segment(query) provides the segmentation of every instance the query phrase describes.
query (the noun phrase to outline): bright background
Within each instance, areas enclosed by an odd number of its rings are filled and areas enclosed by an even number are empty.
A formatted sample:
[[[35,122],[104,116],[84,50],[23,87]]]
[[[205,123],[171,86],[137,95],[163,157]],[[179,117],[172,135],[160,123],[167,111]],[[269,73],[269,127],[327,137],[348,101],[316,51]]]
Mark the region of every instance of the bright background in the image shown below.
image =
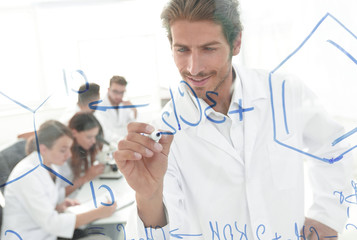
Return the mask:
[[[149,121],[156,116],[161,107],[160,98],[168,98],[168,88],[180,80],[172,59],[168,42],[164,31],[161,26],[159,15],[166,0],[145,1],[139,0],[1,0],[0,8],[0,92],[35,110],[48,96],[52,97],[36,112],[37,125],[50,118],[59,116],[64,109],[75,104],[77,96],[71,89],[78,89],[84,80],[74,71],[78,69],[83,70],[89,82],[95,82],[101,85],[102,97],[106,92],[110,77],[116,74],[125,76],[129,82],[127,96],[135,104],[151,103],[149,107],[139,109],[139,120]],[[233,62],[253,68],[272,70],[284,59],[298,47],[324,15],[329,12],[353,32],[357,34],[357,22],[354,16],[357,5],[356,0],[274,0],[270,1],[256,0],[241,0],[242,21],[244,26],[242,52]],[[354,105],[357,101],[357,66],[351,60],[326,41],[330,39],[338,43],[357,59],[357,41],[329,17],[321,25],[303,49],[280,70],[297,75],[315,91],[331,113],[347,125],[347,130],[353,129],[357,122],[357,109]],[[0,95],[0,127],[1,133],[0,146],[24,132],[33,130],[33,118],[32,113]],[[67,87],[64,80],[64,70],[66,74]]]

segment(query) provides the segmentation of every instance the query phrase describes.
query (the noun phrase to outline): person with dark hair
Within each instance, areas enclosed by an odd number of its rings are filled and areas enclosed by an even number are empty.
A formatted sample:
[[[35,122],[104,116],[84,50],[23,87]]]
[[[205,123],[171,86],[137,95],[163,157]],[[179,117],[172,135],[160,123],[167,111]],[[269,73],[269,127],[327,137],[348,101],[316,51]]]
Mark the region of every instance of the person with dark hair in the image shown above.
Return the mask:
[[[84,111],[93,112],[96,110],[92,108],[90,108],[89,104],[93,102],[98,101],[100,98],[100,87],[98,84],[94,83],[88,83],[90,84],[85,84],[81,85],[78,91],[78,97],[77,106],[79,107],[80,111]]]
[[[331,142],[344,134],[344,129],[321,109],[313,95],[302,83],[290,77],[276,74],[272,76],[267,72],[247,69],[232,65],[232,57],[240,54],[242,31],[237,0],[170,0],[160,16],[167,31],[175,64],[183,80],[179,86],[179,91],[173,92],[172,99],[164,108],[155,125],[163,134],[158,143],[146,136],[155,130],[153,125],[135,122],[128,124],[128,135],[118,143],[118,150],[114,155],[118,166],[128,183],[136,192],[136,207],[133,213],[133,219],[127,223],[126,232],[130,238],[170,239],[184,237],[191,239],[320,239],[317,235],[333,239],[337,239],[337,232],[342,230],[346,220],[346,203],[340,204],[333,191],[350,192],[352,157],[347,154],[341,159],[337,153],[348,151],[348,144],[342,141],[331,147]],[[308,156],[309,169],[314,197],[313,203],[305,217],[304,200],[304,160]],[[285,106],[287,110],[273,112],[271,100],[274,97],[274,106]],[[288,128],[277,128],[284,124],[282,114],[287,120]],[[271,95],[271,89],[279,92],[281,97]],[[283,98],[281,93],[282,85],[284,89]],[[275,138],[282,139],[280,144]],[[269,76],[273,79],[270,85]]]
[[[18,163],[10,174],[9,180],[9,184],[5,186],[5,206],[3,216],[3,224],[1,234],[1,239],[9,239],[5,236],[7,230],[15,231],[20,235],[22,239],[38,239],[55,240],[59,237],[72,239],[74,234],[75,228],[85,225],[97,219],[108,217],[112,215],[116,208],[116,203],[110,206],[102,206],[93,210],[79,214],[65,213],[66,208],[78,204],[75,200],[66,199],[64,202],[59,202],[60,197],[59,194],[60,182],[62,181],[40,164],[40,160],[46,166],[50,168],[63,165],[71,156],[71,147],[73,142],[73,138],[71,130],[60,122],[53,120],[49,120],[42,124],[37,132],[37,138],[33,138],[28,141],[28,150],[32,151],[29,155]],[[16,179],[20,176],[24,176],[20,179]]]
[[[124,95],[126,91],[126,87],[128,83],[124,77],[115,75],[110,80],[110,85],[108,89],[108,92],[102,103],[99,104],[99,106],[114,107],[113,109],[109,109],[105,111],[96,111],[95,115],[101,124],[103,128],[104,134],[104,138],[109,142],[116,143],[125,136],[127,132],[126,129],[128,123],[134,121],[137,117],[137,108],[121,108],[133,104],[129,101],[124,101]]]
[[[74,140],[71,150],[72,158],[68,161],[68,165],[64,165],[60,170],[61,175],[62,174],[71,181],[72,181],[73,185],[66,185],[65,190],[65,196],[72,194],[77,189],[84,184],[92,180],[104,172],[105,165],[101,163],[96,164],[96,156],[100,149],[101,143],[97,141],[97,139],[101,132],[101,126],[95,116],[90,112],[79,112],[70,119],[68,126],[73,134]]]
[[[78,92],[77,103],[72,105],[65,109],[64,113],[62,115],[60,120],[65,124],[68,124],[69,120],[72,116],[78,112],[95,112],[95,109],[90,107],[90,103],[98,101],[100,98],[100,87],[98,84],[94,83],[87,83],[80,86],[77,92]]]

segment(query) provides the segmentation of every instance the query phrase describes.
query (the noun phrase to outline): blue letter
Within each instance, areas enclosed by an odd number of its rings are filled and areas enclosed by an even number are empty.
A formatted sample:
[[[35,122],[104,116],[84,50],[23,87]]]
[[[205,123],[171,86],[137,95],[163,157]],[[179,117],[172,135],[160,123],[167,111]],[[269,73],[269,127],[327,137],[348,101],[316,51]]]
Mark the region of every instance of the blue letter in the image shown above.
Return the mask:
[[[311,233],[314,232],[316,233],[317,239],[317,240],[321,239],[319,237],[319,235],[317,231],[314,227],[310,227],[310,231]]]
[[[247,225],[245,223],[244,228],[244,232],[243,232],[238,229],[237,222],[235,222],[235,227],[237,231],[241,234],[240,240],[242,240],[243,236],[246,240],[248,240],[247,233],[246,234],[246,229]]]
[[[297,237],[298,240],[300,240],[302,238],[304,240],[306,240],[305,233],[305,226],[303,226],[302,233],[302,235],[299,235],[300,233],[296,222],[295,225],[295,233]]]
[[[259,230],[262,226],[263,229],[262,234],[266,233],[265,232],[265,226],[262,224],[260,224],[257,229],[256,231],[256,235],[259,240],[261,240],[261,238],[259,236]]]
[[[212,240],[216,238],[215,237],[216,235],[218,239],[220,239],[218,227],[218,224],[216,220],[215,224],[216,222],[216,232],[213,228],[211,220],[210,222],[209,222],[212,233]]]
[[[192,126],[197,126],[201,122],[202,116],[202,109],[198,98],[195,92],[191,87],[191,86],[184,81],[181,81],[181,83],[183,83],[187,85],[189,87],[193,94],[196,99],[196,100],[198,104],[200,115],[199,121],[197,123],[193,123],[189,122],[186,120],[180,115],[180,119],[185,123],[188,125],[194,127]],[[181,96],[183,96],[183,93],[180,92]]]
[[[232,228],[230,224],[226,224],[223,230],[224,238],[224,239],[228,239],[226,237],[225,231],[227,226],[228,228],[229,226],[229,234],[231,238],[229,239],[233,240],[233,237]]]
[[[163,111],[162,117],[162,121],[175,132],[171,133],[172,132],[161,132],[161,134],[173,135],[176,134],[176,129],[172,126],[164,119],[164,115],[168,116],[168,117],[170,116],[169,112],[165,111],[164,113]]]
[[[98,189],[102,188],[103,187],[107,189],[110,194],[112,201],[112,203],[105,203],[101,202],[102,205],[105,206],[109,206],[113,205],[115,201],[113,192],[112,191],[109,186],[102,184],[104,185],[101,185]],[[94,182],[90,181],[90,184],[92,195],[95,208],[97,208],[96,197],[94,189],[93,183]]]
[[[21,240],[23,240],[20,235],[16,232],[12,230],[7,230],[6,232],[5,230],[5,235],[6,237],[7,233],[11,233],[15,235]]]
[[[280,236],[281,235],[277,236],[277,233],[275,233],[275,238],[271,240],[278,240],[282,237]]]
[[[209,117],[206,113],[206,111],[207,111],[211,108],[215,107],[217,103],[207,94],[213,94],[217,96],[218,96],[218,93],[216,92],[211,91],[207,91],[206,94],[206,96],[213,104],[206,108],[204,113],[205,113],[206,118],[212,122],[215,123],[219,124],[225,122],[226,118],[225,116],[222,120],[215,120]]]
[[[123,224],[118,224],[116,227],[117,231],[120,232],[122,231],[118,228],[121,227],[123,229],[124,235],[124,240],[126,240],[126,235],[125,228]]]
[[[75,90],[76,89],[71,89],[72,91],[77,93],[80,94],[86,92],[89,88],[89,83],[86,76],[82,70],[75,70],[77,71],[73,71],[78,73],[79,73],[83,78],[85,82],[85,86],[86,86],[85,90],[81,91]],[[66,72],[63,68],[63,73],[64,81],[66,89],[66,90],[68,96],[68,87],[66,75]],[[73,72],[72,72],[71,76],[73,80]]]
[[[105,203],[101,202],[102,205],[105,206],[110,206],[114,204],[115,200],[114,195],[112,191],[109,186],[102,184],[104,185],[102,185],[97,189],[99,189],[103,187],[107,189],[110,194],[112,201],[112,203]]]

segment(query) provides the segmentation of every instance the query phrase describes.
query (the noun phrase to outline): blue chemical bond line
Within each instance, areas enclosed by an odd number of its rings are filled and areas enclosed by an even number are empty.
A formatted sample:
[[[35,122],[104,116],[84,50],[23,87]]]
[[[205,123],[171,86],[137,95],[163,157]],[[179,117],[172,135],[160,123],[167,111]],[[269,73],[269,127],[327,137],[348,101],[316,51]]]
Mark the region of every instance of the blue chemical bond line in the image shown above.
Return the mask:
[[[357,145],[350,148],[341,154],[334,158],[329,159],[325,158],[322,158],[284,143],[278,140],[276,136],[276,121],[274,105],[273,97],[272,82],[272,75],[277,71],[291,58],[299,51],[312,36],[323,22],[325,21],[327,17],[331,18],[336,22],[345,30],[355,39],[357,40],[357,36],[353,33],[338,20],[334,16],[329,13],[327,13],[317,24],[310,33],[299,46],[287,57],[273,70],[269,74],[269,80],[268,78],[269,83],[271,104],[272,115],[273,121],[273,125],[274,141],[282,146],[302,154],[330,164],[334,163],[342,159],[344,155],[357,148]],[[326,41],[334,46],[344,54],[351,60],[357,65],[357,60],[353,56],[340,46],[336,43],[331,40]],[[339,142],[349,137],[353,134],[357,132],[357,127],[355,129],[344,135],[335,140],[332,144],[333,146]],[[288,134],[288,126],[286,120],[285,106],[283,106],[284,118],[286,131]],[[285,80],[283,83],[283,104],[285,104]]]

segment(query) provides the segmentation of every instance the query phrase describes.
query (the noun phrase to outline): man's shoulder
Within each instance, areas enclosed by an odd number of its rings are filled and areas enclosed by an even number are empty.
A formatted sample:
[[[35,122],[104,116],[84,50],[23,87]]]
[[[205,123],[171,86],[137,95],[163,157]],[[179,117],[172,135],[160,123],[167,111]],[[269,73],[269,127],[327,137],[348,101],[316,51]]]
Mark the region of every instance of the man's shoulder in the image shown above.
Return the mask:
[[[280,72],[278,73],[274,71],[270,71],[266,69],[250,68],[243,67],[235,68],[244,85],[247,86],[262,87],[268,89],[277,86],[281,86],[283,83],[287,85],[293,86],[293,88],[301,87],[302,83],[301,79],[297,76],[291,73],[285,72]]]

